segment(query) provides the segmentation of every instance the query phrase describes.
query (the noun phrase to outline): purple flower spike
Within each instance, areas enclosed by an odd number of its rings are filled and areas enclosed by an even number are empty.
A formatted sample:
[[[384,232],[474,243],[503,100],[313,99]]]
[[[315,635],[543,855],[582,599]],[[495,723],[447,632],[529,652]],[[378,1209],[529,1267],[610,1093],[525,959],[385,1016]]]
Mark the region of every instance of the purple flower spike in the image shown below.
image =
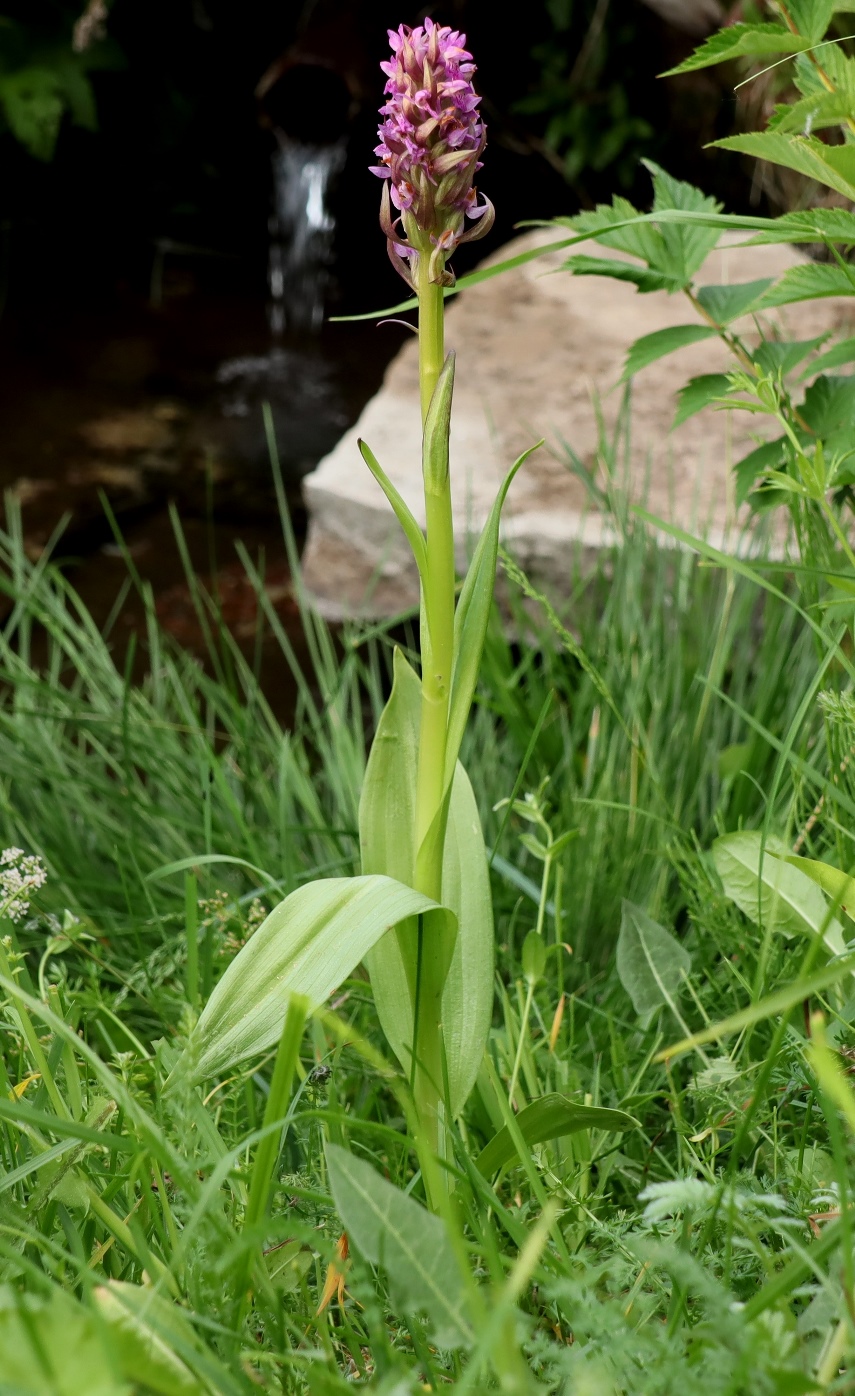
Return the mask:
[[[387,100],[381,109],[380,143],[374,150],[382,163],[369,168],[384,181],[380,220],[388,242],[390,258],[407,283],[415,289],[420,255],[429,257],[429,279],[436,284],[454,285],[454,275],[445,263],[457,244],[484,236],[493,224],[494,208],[472,185],[486,141],[486,128],[478,113],[479,99],[470,80],[476,69],[465,46],[467,36],[428,19],[416,29],[403,25],[389,34],[393,58],[379,65],[388,78],[385,88]],[[477,221],[464,232],[464,217]]]

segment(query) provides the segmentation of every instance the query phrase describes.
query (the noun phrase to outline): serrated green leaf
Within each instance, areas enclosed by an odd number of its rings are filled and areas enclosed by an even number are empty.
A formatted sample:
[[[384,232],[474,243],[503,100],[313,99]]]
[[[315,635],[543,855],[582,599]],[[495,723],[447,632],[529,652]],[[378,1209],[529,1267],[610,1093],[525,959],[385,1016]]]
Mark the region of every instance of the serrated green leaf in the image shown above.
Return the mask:
[[[713,327],[700,324],[668,327],[641,337],[630,347],[620,382],[626,381],[644,368],[661,358],[682,348],[713,336],[717,333]]]
[[[855,361],[855,336],[840,341],[815,359],[806,372],[812,373],[835,368]]]
[[[192,1063],[195,1079],[216,1074],[271,1047],[280,1037],[290,994],[301,993],[314,1005],[322,1004],[387,932],[406,919],[421,914],[428,918],[447,918],[439,933],[453,920],[452,914],[389,876],[364,876],[317,881],[296,889],[277,906],[238,953],[215,988],[194,1029],[183,1059]]]
[[[831,188],[850,200],[855,199],[855,147],[847,145],[830,146],[817,138],[787,135],[776,132],[760,132],[725,138],[714,143],[719,148],[737,151],[791,169]]]
[[[616,952],[616,967],[621,984],[632,1000],[636,1012],[644,1017],[664,1005],[673,1007],[691,968],[691,956],[684,946],[667,930],[639,907],[625,899],[622,904],[622,917]]]
[[[665,257],[655,264],[658,270],[676,277],[684,287],[688,285],[719,241],[721,230],[714,220],[721,212],[722,204],[689,183],[677,179],[651,160],[645,159],[641,162],[652,176],[654,191],[653,215],[691,215],[710,218],[710,223],[684,220],[678,217],[674,222],[663,219],[659,227],[665,250]]]
[[[793,33],[784,25],[768,23],[762,24],[737,23],[720,30],[704,42],[689,58],[661,75],[667,77],[708,67],[740,57],[763,57],[778,54],[794,54],[809,47],[809,41]]]
[[[824,37],[833,17],[835,6],[834,0],[788,0],[787,10],[799,33],[811,44],[818,44]]]
[[[450,795],[442,878],[444,902],[457,918],[458,929],[443,992],[442,1009],[443,1037],[447,1060],[451,1111],[454,1116],[462,1110],[477,1075],[489,1029],[492,1006],[494,938],[489,872],[476,801],[464,769],[458,762]],[[421,683],[401,652],[395,651],[393,688],[373,742],[360,802],[359,823],[363,873],[383,873],[410,884],[415,866],[414,835],[417,761],[421,708]],[[417,947],[417,924],[406,920],[375,947],[366,958],[381,1026],[404,1069],[410,1070]]]
[[[817,883],[831,898],[837,908],[845,913],[851,920],[855,921],[855,878],[847,875],[837,868],[824,862],[788,854],[785,861],[800,870],[813,881]]]
[[[850,271],[835,264],[810,262],[788,269],[764,295],[758,309],[763,310],[807,300],[855,295],[855,267]]]
[[[662,290],[672,293],[683,289],[685,282],[675,276],[615,259],[598,258],[584,254],[572,255],[563,265],[563,269],[575,275],[596,275],[633,283],[642,294]]]
[[[806,341],[764,340],[751,352],[752,361],[758,365],[763,373],[775,375],[779,372],[785,376],[793,371],[801,362],[825,343],[829,337],[827,333]],[[812,374],[817,369],[817,360],[805,370],[807,374]]]
[[[799,413],[807,425],[820,439],[826,439],[842,428],[850,428],[855,416],[855,376],[838,376],[822,375],[808,387]]]
[[[714,401],[725,396],[729,389],[730,383],[727,374],[705,374],[691,379],[680,391],[672,429],[676,428]]]
[[[755,281],[730,285],[710,285],[701,287],[697,293],[697,299],[716,324],[723,327],[749,312],[762,295],[773,283],[774,278],[766,278]]]
[[[586,1130],[595,1129],[605,1132],[621,1132],[639,1127],[639,1122],[625,1111],[581,1104],[563,1095],[553,1093],[542,1097],[520,1111],[515,1122],[527,1144],[532,1145],[549,1141]],[[517,1149],[506,1125],[493,1137],[475,1161],[476,1166],[483,1176],[490,1177],[503,1167],[518,1157]]]
[[[467,1316],[466,1291],[443,1221],[386,1180],[369,1165],[336,1145],[325,1145],[332,1196],[341,1221],[354,1247],[370,1264],[384,1267],[399,1313],[426,1313],[435,1341],[443,1348],[469,1348],[474,1338]]]
[[[855,245],[855,214],[848,209],[834,208],[819,208],[786,214],[772,221],[770,229],[755,233],[745,245],[764,245],[788,242],[806,242],[825,241],[841,243],[847,246]]]
[[[740,460],[735,467],[736,485],[736,505],[745,503],[759,478],[768,471],[780,469],[787,459],[787,439],[782,436],[774,441],[760,445]]]
[[[776,107],[767,127],[768,132],[809,135],[819,130],[838,126],[855,115],[855,104],[851,95],[838,92],[827,92],[823,90],[792,103],[783,103]]]
[[[751,921],[786,937],[821,934],[829,953],[838,955],[845,948],[840,923],[832,916],[822,891],[804,872],[785,861],[789,850],[777,841],[768,841],[764,851],[760,832],[741,832],[720,837],[712,846],[713,860],[726,894]]]

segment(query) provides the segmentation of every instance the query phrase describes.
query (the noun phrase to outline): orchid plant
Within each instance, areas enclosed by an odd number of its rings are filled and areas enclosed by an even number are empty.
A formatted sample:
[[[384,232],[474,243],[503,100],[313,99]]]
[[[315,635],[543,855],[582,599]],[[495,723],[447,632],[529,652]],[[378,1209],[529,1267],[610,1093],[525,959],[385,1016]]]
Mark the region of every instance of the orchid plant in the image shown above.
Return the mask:
[[[458,244],[485,235],[493,221],[493,207],[474,188],[487,136],[472,81],[475,68],[464,35],[426,19],[422,26],[390,32],[392,58],[381,66],[387,77],[374,173],[384,179],[380,218],[393,263],[418,297],[425,526],[424,530],[364,442],[359,443],[363,458],[384,491],[409,541],[421,578],[421,676],[395,651],[393,691],[380,720],[369,757],[359,813],[362,876],[314,881],[289,894],[271,913],[218,982],[191,1036],[183,1065],[196,1079],[218,1073],[272,1046],[283,1033],[290,1001],[320,1006],[362,960],[368,968],[380,1023],[413,1091],[419,1150],[440,1158],[447,1154],[447,1124],[462,1111],[482,1062],[491,1016],[493,972],[493,923],[487,859],[474,792],[458,757],[478,675],[492,599],[502,504],[525,454],[510,469],[480,536],[458,597],[448,454],[455,356],[444,351],[444,292],[455,280],[448,261]]]

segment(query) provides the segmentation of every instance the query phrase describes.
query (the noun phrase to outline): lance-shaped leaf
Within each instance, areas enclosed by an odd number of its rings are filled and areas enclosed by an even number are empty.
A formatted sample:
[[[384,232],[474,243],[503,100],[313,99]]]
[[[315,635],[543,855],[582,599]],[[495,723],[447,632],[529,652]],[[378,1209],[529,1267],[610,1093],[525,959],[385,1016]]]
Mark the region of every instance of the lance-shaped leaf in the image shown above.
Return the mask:
[[[426,1314],[435,1341],[444,1348],[470,1347],[474,1336],[467,1317],[465,1284],[443,1221],[383,1178],[368,1164],[339,1147],[327,1143],[326,1154],[332,1196],[343,1225],[353,1245],[366,1260],[385,1269],[398,1312]]]
[[[367,443],[360,439],[357,443],[364,460],[377,482],[383,490],[398,519],[409,542],[423,582],[426,574],[427,561],[425,539],[421,529],[405,501],[383,470]]]
[[[691,956],[675,937],[639,907],[625,899],[622,905],[622,917],[616,952],[616,967],[622,985],[631,998],[636,1012],[643,1017],[666,1004],[673,1009],[685,978],[691,970]]]
[[[426,492],[443,492],[447,486],[449,471],[450,427],[455,368],[455,355],[451,351],[447,356],[433,392],[425,421],[423,436],[423,478]]]
[[[315,881],[290,894],[270,914],[231,963],[214,990],[196,1026],[188,1050],[197,1079],[218,1073],[272,1046],[280,1038],[289,996],[299,992],[313,1005],[321,1005],[387,932],[408,918],[421,914],[445,936],[454,925],[453,915],[404,884],[382,875]]]
[[[443,991],[442,1020],[452,1114],[457,1115],[464,1106],[480,1066],[489,1029],[493,988],[493,924],[488,867],[476,802],[465,772],[458,762],[451,790],[443,862],[443,902],[456,917],[458,930]],[[403,882],[412,882],[415,867],[414,820],[421,699],[420,681],[400,651],[395,651],[393,689],[374,738],[360,802],[359,821],[363,873],[385,873]],[[398,1059],[407,1072],[411,1064],[418,924],[408,919],[377,944],[366,958],[380,1023]]]
[[[597,1129],[607,1132],[619,1132],[641,1127],[633,1116],[621,1110],[581,1104],[557,1093],[550,1093],[533,1102],[519,1113],[515,1122],[526,1144],[533,1145],[590,1129]],[[476,1167],[487,1178],[518,1157],[518,1150],[506,1125],[490,1141],[476,1160]]]
[[[848,916],[851,920],[855,920],[855,878],[849,876],[837,868],[824,862],[787,854],[785,861],[800,870],[820,886],[833,900],[836,906]]]
[[[786,853],[786,848],[776,843],[764,847],[760,832],[741,832],[720,837],[712,846],[713,860],[726,893],[746,916],[757,924],[788,937],[799,935],[821,935],[830,954],[841,954],[845,947],[842,930],[818,885],[801,870],[777,855],[773,849]]]
[[[446,786],[451,783],[476,686],[492,603],[496,571],[501,513],[510,486],[517,472],[532,453],[542,445],[540,441],[520,455],[508,473],[498,493],[473,555],[461,592],[455,615],[454,652],[446,762]]]

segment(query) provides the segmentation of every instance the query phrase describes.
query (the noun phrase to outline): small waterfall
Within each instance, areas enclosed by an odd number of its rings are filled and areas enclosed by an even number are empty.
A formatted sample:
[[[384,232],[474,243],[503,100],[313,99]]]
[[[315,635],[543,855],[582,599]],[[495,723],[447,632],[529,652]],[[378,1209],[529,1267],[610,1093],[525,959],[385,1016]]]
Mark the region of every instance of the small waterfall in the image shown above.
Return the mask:
[[[270,220],[270,245],[268,271],[270,328],[277,337],[287,330],[316,332],[322,324],[327,289],[330,283],[335,225],[328,206],[329,190],[345,164],[346,137],[322,146],[305,144],[280,132],[272,160],[273,182],[273,207]]]

